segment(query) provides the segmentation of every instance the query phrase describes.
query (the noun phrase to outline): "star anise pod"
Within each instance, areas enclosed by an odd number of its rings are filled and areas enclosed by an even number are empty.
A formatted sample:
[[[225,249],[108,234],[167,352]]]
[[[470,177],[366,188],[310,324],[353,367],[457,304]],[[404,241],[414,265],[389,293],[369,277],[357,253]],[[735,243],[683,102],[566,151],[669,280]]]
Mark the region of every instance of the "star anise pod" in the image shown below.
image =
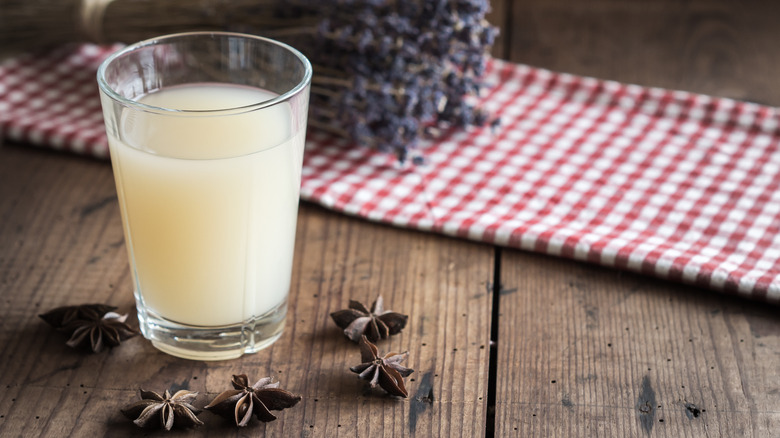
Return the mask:
[[[82,319],[88,317],[92,311],[96,312],[102,316],[109,312],[116,310],[116,307],[103,304],[82,304],[84,305],[64,306],[53,309],[38,316],[55,328],[59,329],[76,319]]]
[[[331,313],[331,317],[340,328],[344,329],[344,334],[354,342],[359,342],[363,334],[372,342],[387,338],[391,335],[399,333],[406,325],[409,316],[400,313],[384,310],[381,294],[372,305],[371,310],[367,309],[362,303],[352,300],[348,303],[350,308]]]
[[[141,389],[140,392],[141,400],[122,408],[121,412],[133,421],[137,426],[147,428],[158,427],[170,431],[173,427],[180,428],[188,428],[205,424],[196,416],[202,411],[191,404],[199,393],[185,390],[179,390],[172,397],[167,389],[162,396],[158,393]]]
[[[234,420],[236,425],[242,427],[248,424],[253,414],[261,421],[269,423],[277,418],[269,411],[274,410],[282,410],[293,406],[301,400],[301,396],[279,388],[279,382],[273,382],[271,377],[262,378],[253,385],[249,386],[247,374],[233,375],[231,382],[234,389],[226,391],[220,394],[208,405],[204,409],[208,410],[229,420]]]
[[[377,347],[368,340],[366,336],[362,336],[359,344],[361,353],[361,364],[350,368],[351,371],[357,373],[361,379],[368,380],[372,388],[378,385],[387,392],[392,395],[403,397],[409,397],[402,377],[408,376],[414,371],[399,364],[408,357],[408,352],[400,353],[389,353],[382,357],[378,355]]]
[[[58,330],[71,336],[66,344],[73,348],[88,347],[95,353],[102,351],[105,346],[113,347],[119,345],[124,340],[137,334],[137,331],[126,324],[127,315],[120,315],[112,311],[114,307],[97,304],[89,304],[78,306],[69,306],[55,309],[39,316]]]

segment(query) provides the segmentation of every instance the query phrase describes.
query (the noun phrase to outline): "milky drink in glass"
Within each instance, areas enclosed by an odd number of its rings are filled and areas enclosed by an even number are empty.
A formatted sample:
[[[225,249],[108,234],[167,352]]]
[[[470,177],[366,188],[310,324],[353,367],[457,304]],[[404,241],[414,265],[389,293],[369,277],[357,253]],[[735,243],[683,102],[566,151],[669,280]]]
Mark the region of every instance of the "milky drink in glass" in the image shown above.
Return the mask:
[[[290,285],[305,130],[305,114],[301,116],[301,102],[282,99],[280,93],[241,83],[190,80],[177,83],[134,96],[135,108],[121,108],[106,115],[108,138],[142,332],[159,349],[178,356],[195,359],[225,359],[256,351],[281,335]],[[104,95],[104,109],[114,104]]]

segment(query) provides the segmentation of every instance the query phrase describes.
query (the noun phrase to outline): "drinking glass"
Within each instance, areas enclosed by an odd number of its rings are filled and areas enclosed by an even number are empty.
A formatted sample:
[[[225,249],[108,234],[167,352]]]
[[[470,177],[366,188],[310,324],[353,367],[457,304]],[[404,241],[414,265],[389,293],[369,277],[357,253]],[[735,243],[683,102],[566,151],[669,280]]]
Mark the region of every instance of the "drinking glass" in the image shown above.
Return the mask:
[[[258,36],[219,32],[197,32],[163,36],[128,46],[104,60],[98,71],[98,82],[123,226],[141,332],[156,348],[175,356],[200,360],[219,360],[233,358],[260,350],[280,337],[284,328],[290,284],[312,66],[306,58],[291,46]]]

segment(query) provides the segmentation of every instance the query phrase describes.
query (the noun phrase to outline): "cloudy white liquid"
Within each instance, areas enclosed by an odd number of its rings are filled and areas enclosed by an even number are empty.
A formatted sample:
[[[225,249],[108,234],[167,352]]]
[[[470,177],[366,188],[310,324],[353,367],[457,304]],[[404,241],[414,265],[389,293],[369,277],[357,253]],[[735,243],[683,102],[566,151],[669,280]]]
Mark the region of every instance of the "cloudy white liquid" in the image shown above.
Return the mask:
[[[134,111],[125,113],[119,128],[121,139],[109,136],[110,149],[135,287],[147,309],[167,319],[184,324],[210,326],[237,324],[272,310],[286,299],[289,290],[300,182],[300,172],[305,129],[293,129],[289,104],[283,103],[273,107],[252,111],[229,111],[222,114],[192,112],[164,115]],[[204,84],[172,88],[148,95],[140,102],[158,107],[191,110],[243,107],[275,97],[262,90],[244,87]]]

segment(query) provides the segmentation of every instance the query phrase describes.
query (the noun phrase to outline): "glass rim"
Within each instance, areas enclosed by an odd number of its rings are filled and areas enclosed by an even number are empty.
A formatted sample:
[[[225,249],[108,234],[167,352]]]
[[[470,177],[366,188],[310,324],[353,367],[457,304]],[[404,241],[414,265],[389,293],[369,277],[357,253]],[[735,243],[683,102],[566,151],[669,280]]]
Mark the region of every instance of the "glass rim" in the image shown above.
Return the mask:
[[[310,84],[313,73],[311,64],[307,57],[298,50],[288,44],[269,38],[257,35],[236,32],[216,31],[194,31],[162,35],[137,42],[129,45],[113,53],[100,63],[97,72],[97,81],[100,90],[113,100],[129,107],[135,107],[148,112],[173,115],[177,114],[222,115],[226,114],[245,113],[270,107],[289,100],[301,92]],[[146,104],[120,95],[109,85],[105,78],[105,74],[108,67],[115,60],[127,54],[143,48],[160,44],[167,41],[196,36],[236,37],[260,41],[280,47],[293,54],[303,64],[304,70],[303,78],[294,86],[284,93],[267,100],[237,107],[192,110],[188,109],[175,109]]]

